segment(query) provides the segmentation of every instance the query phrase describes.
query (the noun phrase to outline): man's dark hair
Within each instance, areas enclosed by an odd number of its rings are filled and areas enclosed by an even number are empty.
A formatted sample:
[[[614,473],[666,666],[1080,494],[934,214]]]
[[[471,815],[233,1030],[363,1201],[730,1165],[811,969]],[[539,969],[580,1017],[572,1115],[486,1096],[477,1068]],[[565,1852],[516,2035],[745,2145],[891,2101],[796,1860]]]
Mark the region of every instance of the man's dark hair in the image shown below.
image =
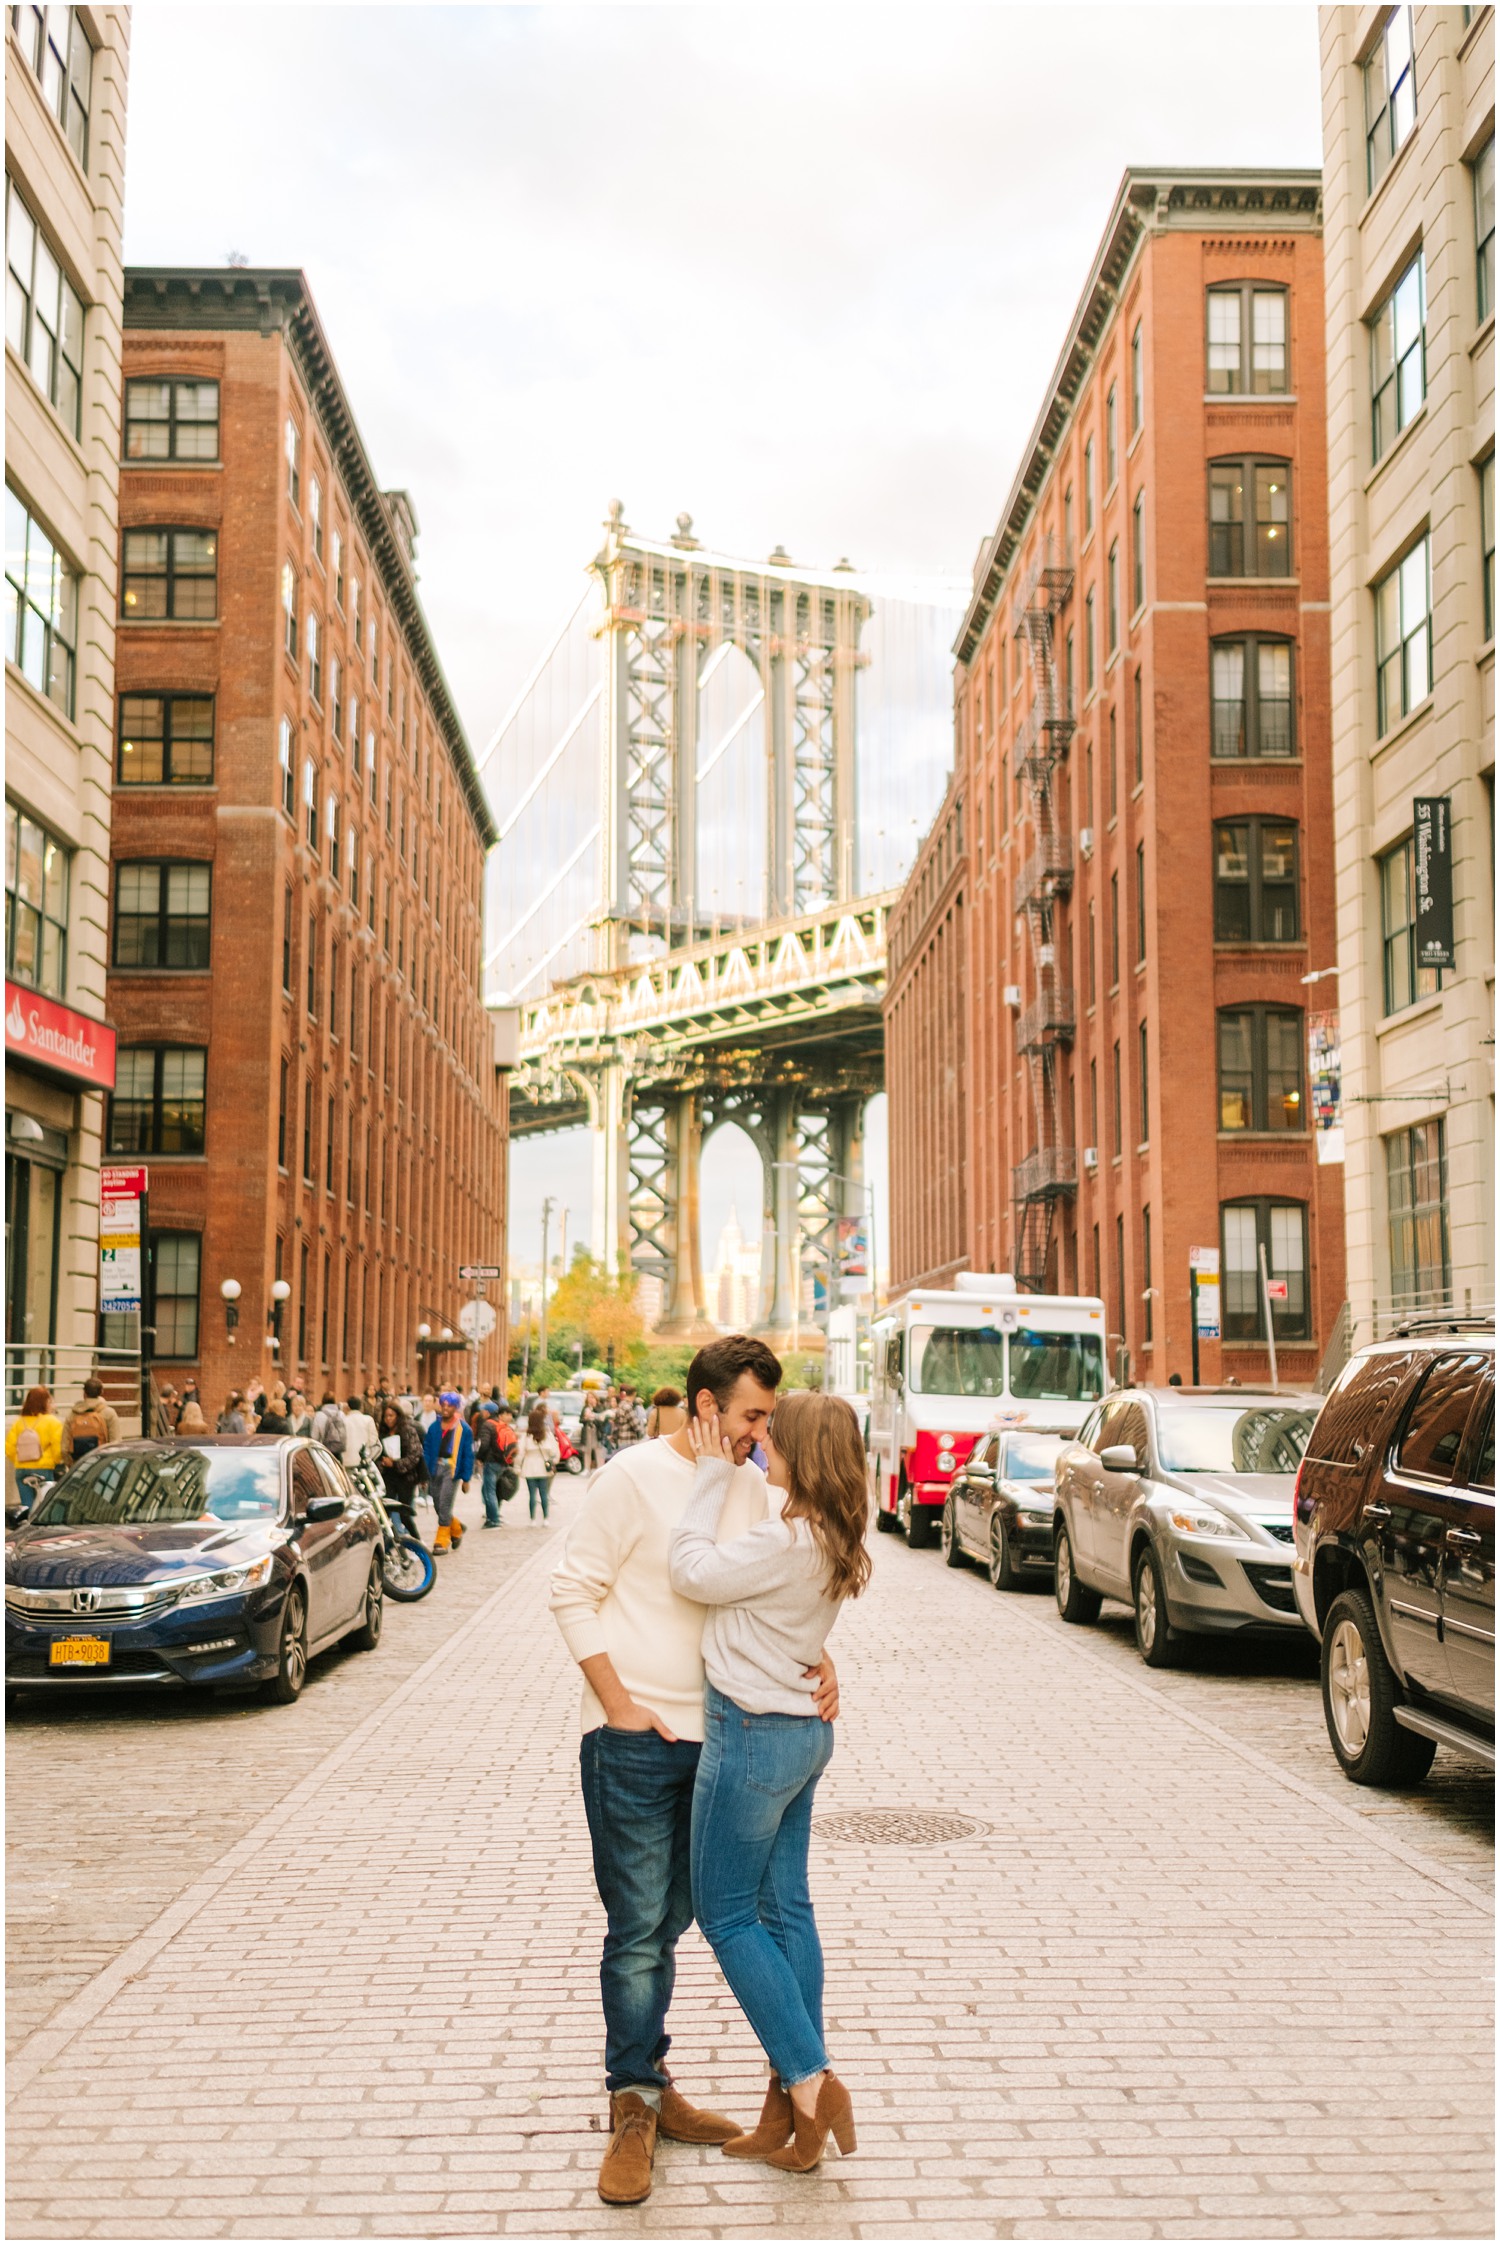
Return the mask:
[[[738,1377],[747,1372],[765,1389],[775,1391],[782,1378],[782,1364],[765,1342],[749,1334],[730,1334],[699,1349],[689,1365],[686,1382],[686,1400],[690,1416],[696,1416],[698,1394],[704,1387],[711,1391],[720,1410],[726,1408]]]

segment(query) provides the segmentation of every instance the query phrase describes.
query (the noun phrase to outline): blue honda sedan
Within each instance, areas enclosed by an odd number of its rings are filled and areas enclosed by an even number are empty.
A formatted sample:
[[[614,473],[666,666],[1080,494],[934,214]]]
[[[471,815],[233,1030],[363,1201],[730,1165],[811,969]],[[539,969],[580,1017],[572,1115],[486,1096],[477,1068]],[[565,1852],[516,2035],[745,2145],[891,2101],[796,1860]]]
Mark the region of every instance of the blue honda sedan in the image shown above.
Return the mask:
[[[242,1686],[261,1682],[282,1703],[300,1696],[310,1658],[343,1638],[373,1650],[382,1634],[383,1584],[377,1515],[334,1458],[317,1443],[286,1436],[116,1442],[87,1454],[42,1497],[6,1546],[5,1691],[93,1686]]]

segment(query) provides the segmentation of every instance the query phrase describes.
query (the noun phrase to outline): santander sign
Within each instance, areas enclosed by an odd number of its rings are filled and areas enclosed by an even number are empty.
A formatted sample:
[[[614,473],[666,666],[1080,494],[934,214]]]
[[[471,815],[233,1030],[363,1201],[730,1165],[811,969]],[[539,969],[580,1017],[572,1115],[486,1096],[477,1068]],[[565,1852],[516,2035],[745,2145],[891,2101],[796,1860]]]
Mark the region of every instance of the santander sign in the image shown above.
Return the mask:
[[[113,1028],[7,980],[5,987],[5,1039],[7,1056],[104,1091],[114,1089],[116,1068],[116,1037]]]

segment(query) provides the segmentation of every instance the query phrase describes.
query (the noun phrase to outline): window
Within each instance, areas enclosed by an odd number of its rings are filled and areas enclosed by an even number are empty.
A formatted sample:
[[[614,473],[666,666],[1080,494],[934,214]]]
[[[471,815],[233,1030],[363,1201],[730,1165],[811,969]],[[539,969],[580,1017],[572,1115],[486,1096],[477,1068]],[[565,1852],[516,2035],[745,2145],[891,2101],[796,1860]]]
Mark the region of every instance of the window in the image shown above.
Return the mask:
[[[7,181],[7,251],[6,338],[74,439],[81,435],[81,380],[83,357],[83,309],[81,301],[13,182]]]
[[[1111,705],[1108,721],[1109,816],[1112,823],[1117,815],[1119,791],[1119,766],[1116,709]]]
[[[117,1059],[116,1083],[110,1106],[108,1151],[115,1154],[196,1155],[204,1152],[206,1052],[200,1048],[151,1047],[120,1050]]]
[[[289,1061],[282,1056],[279,1066],[278,1116],[277,1121],[277,1169],[284,1171],[286,1167],[289,1087]],[[278,1258],[281,1243],[278,1238]]]
[[[295,420],[289,416],[285,424],[284,437],[284,447],[287,470],[287,494],[293,506],[300,511],[301,485],[301,436]]]
[[[1210,577],[1285,577],[1291,569],[1289,465],[1284,461],[1248,458],[1211,463],[1209,473]]]
[[[324,558],[324,538],[322,504],[322,486],[317,476],[312,476],[309,489],[309,510],[314,554],[321,563]]]
[[[339,529],[335,528],[331,538],[331,561],[335,602],[342,612],[345,607],[345,582],[343,537]]]
[[[1219,1011],[1218,1020],[1219,1128],[1223,1131],[1302,1131],[1305,1127],[1302,1054],[1304,1018],[1300,1010],[1257,1005]]]
[[[1371,320],[1372,458],[1378,462],[1398,434],[1413,419],[1425,400],[1425,266],[1423,252],[1417,252]]]
[[[11,11],[11,22],[28,65],[41,82],[44,97],[53,112],[81,169],[87,170],[93,51],[76,7],[15,6]]]
[[[1392,1134],[1385,1141],[1391,1287],[1396,1306],[1415,1307],[1445,1299],[1451,1286],[1446,1198],[1445,1123],[1438,1117]]]
[[[1398,1472],[1442,1483],[1451,1483],[1459,1458],[1467,1423],[1493,1363],[1484,1354],[1443,1354],[1432,1359],[1407,1413],[1395,1462]]]
[[[319,619],[316,614],[309,612],[306,626],[306,645],[309,685],[313,701],[321,705],[322,697],[322,669],[320,645]]]
[[[1142,1261],[1144,1329],[1143,1338],[1147,1346],[1152,1343],[1154,1336],[1154,1289],[1152,1283],[1152,1258],[1151,1215],[1148,1207],[1142,1211]]]
[[[1135,499],[1132,512],[1132,613],[1138,612],[1145,604],[1146,567],[1145,554],[1144,509],[1145,500],[1143,491]]]
[[[179,694],[125,695],[120,696],[117,783],[123,785],[195,785],[212,783],[214,761],[214,700],[208,696]]]
[[[1107,612],[1108,650],[1111,657],[1117,652],[1119,641],[1119,563],[1118,540],[1110,545],[1107,561]]]
[[[217,536],[213,530],[181,528],[127,530],[124,535],[122,614],[132,620],[212,621],[217,615]]]
[[[1377,679],[1377,731],[1383,736],[1424,699],[1431,690],[1432,640],[1430,560],[1430,535],[1425,535],[1375,587]]]
[[[1441,989],[1441,968],[1420,965],[1417,953],[1414,886],[1414,850],[1410,836],[1379,860],[1382,932],[1384,1009],[1387,1016]]]
[[[198,1354],[201,1241],[197,1233],[151,1232],[152,1299],[155,1327],[153,1354],[156,1359],[192,1359]]]
[[[1403,5],[1391,8],[1364,66],[1365,116],[1367,152],[1367,190],[1373,192],[1393,158],[1410,135],[1417,118],[1411,7]]]
[[[1149,1052],[1147,1024],[1143,1021],[1138,1026],[1139,1142],[1143,1145],[1149,1141]]]
[[[1495,535],[1494,512],[1494,457],[1492,453],[1479,467],[1481,535],[1483,635],[1487,642],[1495,636]]]
[[[1093,441],[1091,437],[1085,444],[1083,469],[1084,499],[1084,535],[1086,540],[1093,530],[1095,515],[1094,492],[1094,474],[1095,458]]]
[[[60,996],[66,991],[70,856],[64,846],[7,799],[6,814],[6,974],[44,993]]]
[[[1074,632],[1070,625],[1065,640],[1064,678],[1065,694],[1065,712],[1070,719],[1076,706],[1075,679],[1075,657]]]
[[[1096,954],[1096,918],[1094,901],[1090,899],[1088,911],[1087,932],[1087,977],[1088,1001],[1091,1007],[1096,1001],[1097,993]],[[1093,1135],[1097,1141],[1097,1120]]]
[[[336,1095],[330,1093],[327,1098],[324,1155],[324,1181],[326,1193],[333,1194],[336,1160]],[[325,1336],[324,1347],[326,1355],[326,1303],[325,1299]]]
[[[1300,939],[1298,829],[1296,822],[1268,817],[1254,817],[1215,824],[1215,941],[1235,943],[1294,943]]]
[[[1495,204],[1494,140],[1493,134],[1478,153],[1472,166],[1475,216],[1477,317],[1481,323],[1489,318],[1494,309],[1494,244]]]
[[[1292,678],[1292,647],[1289,641],[1263,639],[1253,635],[1214,643],[1211,651],[1212,757],[1283,757],[1295,754]]]
[[[1065,560],[1071,563],[1074,556],[1074,515],[1073,488],[1070,483],[1065,490],[1063,500],[1063,550]]]
[[[1138,433],[1143,425],[1144,379],[1143,358],[1143,336],[1141,323],[1137,322],[1132,333],[1130,352],[1131,418],[1132,434]]]
[[[1090,695],[1095,688],[1096,676],[1095,595],[1091,587],[1085,598],[1085,692]]]
[[[218,382],[169,378],[129,379],[125,386],[125,460],[217,461],[219,454],[219,387]]]
[[[1120,977],[1119,888],[1119,877],[1116,873],[1111,875],[1110,886],[1110,915],[1109,938],[1110,960],[1110,983],[1112,988],[1118,985]]]
[[[329,671],[329,697],[331,732],[335,741],[342,741],[343,713],[341,686],[342,673],[339,659],[336,655],[330,658]]]
[[[281,953],[281,980],[283,993],[290,997],[293,986],[292,977],[294,904],[294,892],[289,885],[284,891],[284,902]]]
[[[6,486],[6,659],[17,666],[34,689],[50,698],[68,719],[73,716],[78,594],[78,578],[14,492]]]
[[[319,930],[316,914],[310,912],[308,918],[306,959],[306,1009],[309,1015],[315,1018],[317,1014],[317,975],[319,944]]]
[[[339,872],[339,803],[337,795],[331,789],[326,797],[325,816],[326,844],[328,871],[336,882]]]
[[[130,861],[117,866],[115,927],[113,963],[116,967],[201,971],[209,966],[210,938],[211,867],[205,863]]]
[[[340,1034],[340,1000],[341,990],[340,967],[340,947],[336,938],[330,942],[329,961],[329,1031],[332,1038],[337,1039]]]
[[[1225,1340],[1263,1340],[1265,1320],[1258,1256],[1264,1248],[1269,1278],[1286,1282],[1286,1296],[1271,1299],[1272,1329],[1277,1339],[1309,1338],[1311,1332],[1307,1284],[1307,1227],[1305,1206],[1262,1198],[1224,1205],[1221,1210],[1221,1245],[1223,1280],[1223,1328]]]
[[[1144,765],[1143,673],[1138,664],[1132,676],[1132,699],[1134,746],[1134,779],[1137,786],[1143,783]]]
[[[1089,1123],[1088,1138],[1096,1159],[1098,1147],[1098,1060],[1091,1059],[1089,1066]]]
[[[1117,386],[1112,383],[1107,394],[1105,423],[1106,431],[1106,489],[1112,489],[1118,477],[1118,409]]]
[[[1207,343],[1208,389],[1211,394],[1240,393],[1263,395],[1285,393],[1288,386],[1287,291],[1246,282],[1211,288],[1207,293],[1208,338]]]
[[[1136,963],[1144,962],[1147,954],[1147,922],[1145,860],[1145,843],[1137,843],[1135,854],[1136,922]]]
[[[281,799],[283,811],[290,818],[295,818],[295,791],[293,773],[292,744],[292,728],[290,720],[284,717],[279,722],[278,745],[278,757],[281,779]]]
[[[1120,1156],[1122,1149],[1123,1123],[1123,1100],[1121,1046],[1117,1039],[1112,1049],[1113,1075],[1112,1149],[1115,1156]]]
[[[314,1184],[312,1130],[312,1109],[313,1093],[311,1083],[304,1079],[303,1092],[302,1176],[304,1183]]]
[[[306,845],[316,853],[319,849],[317,771],[314,760],[308,757],[304,762],[303,783],[303,797]]]

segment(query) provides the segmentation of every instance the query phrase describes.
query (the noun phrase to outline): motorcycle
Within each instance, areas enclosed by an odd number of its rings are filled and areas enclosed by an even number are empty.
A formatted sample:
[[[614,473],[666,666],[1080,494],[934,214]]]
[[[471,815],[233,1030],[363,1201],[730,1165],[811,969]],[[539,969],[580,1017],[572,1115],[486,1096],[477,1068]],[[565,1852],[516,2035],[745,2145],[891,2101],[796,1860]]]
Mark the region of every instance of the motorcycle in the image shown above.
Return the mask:
[[[382,1574],[386,1594],[396,1602],[414,1603],[429,1593],[437,1576],[434,1558],[424,1543],[412,1534],[399,1514],[394,1515],[387,1501],[383,1478],[375,1464],[365,1460],[348,1469],[356,1486],[374,1508],[379,1522],[382,1548]]]

